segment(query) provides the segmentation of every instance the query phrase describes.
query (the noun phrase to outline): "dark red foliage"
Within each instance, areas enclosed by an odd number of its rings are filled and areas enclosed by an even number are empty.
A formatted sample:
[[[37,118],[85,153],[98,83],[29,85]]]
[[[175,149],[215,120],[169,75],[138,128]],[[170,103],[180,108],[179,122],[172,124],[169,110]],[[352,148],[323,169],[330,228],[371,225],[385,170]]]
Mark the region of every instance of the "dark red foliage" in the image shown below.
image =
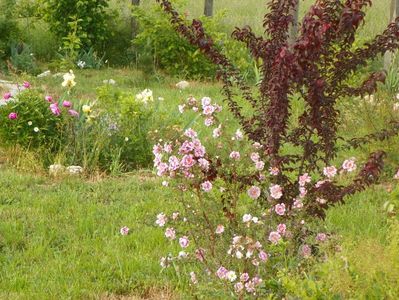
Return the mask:
[[[263,78],[259,86],[259,96],[255,97],[251,89],[242,78],[237,70],[215,45],[211,37],[207,35],[200,21],[195,20],[188,26],[174,9],[169,0],[157,0],[169,15],[178,32],[199,49],[219,68],[219,78],[225,84],[223,89],[228,105],[250,139],[262,144],[271,158],[272,165],[280,168],[283,173],[296,171],[298,176],[306,172],[320,172],[320,166],[328,164],[335,157],[338,150],[337,143],[338,115],[336,104],[342,97],[363,95],[375,92],[378,83],[385,80],[385,72],[372,73],[360,86],[348,86],[347,79],[376,56],[399,48],[399,18],[389,25],[383,33],[361,47],[353,48],[357,29],[363,24],[365,15],[364,9],[372,4],[372,0],[317,0],[304,17],[301,23],[299,37],[293,42],[289,43],[289,29],[293,21],[292,13],[299,0],[270,0],[268,5],[269,11],[265,16],[263,24],[265,36],[257,36],[248,26],[241,29],[236,28],[232,35],[236,39],[245,43],[254,58],[260,60]],[[329,183],[318,190],[314,190],[312,194],[323,193],[336,195],[335,202],[342,201],[345,195],[359,191],[376,180],[381,170],[383,153],[374,153],[357,179],[349,187],[339,187]],[[281,175],[278,183],[284,187],[286,204],[290,205],[297,192],[297,181],[291,181],[292,176]],[[290,125],[292,99],[299,96],[305,101],[305,109],[294,128]],[[347,145],[355,146],[371,139],[384,139],[398,132],[398,127],[392,130],[351,141]],[[253,115],[245,116],[238,102],[238,97],[244,98],[253,108]],[[301,150],[299,154],[287,155],[282,153],[282,145],[290,144]],[[314,211],[321,214],[319,209]]]

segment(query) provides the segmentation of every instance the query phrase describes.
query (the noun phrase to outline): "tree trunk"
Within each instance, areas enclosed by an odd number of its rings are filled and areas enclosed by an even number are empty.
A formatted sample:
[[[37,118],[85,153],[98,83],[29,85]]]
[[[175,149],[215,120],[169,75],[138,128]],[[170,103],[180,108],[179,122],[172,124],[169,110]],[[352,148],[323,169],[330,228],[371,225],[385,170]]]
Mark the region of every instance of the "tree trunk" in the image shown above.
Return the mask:
[[[209,17],[213,16],[213,2],[215,1],[211,0],[205,0],[204,15]]]
[[[293,23],[290,27],[289,32],[289,44],[291,45],[295,42],[298,35],[298,26],[299,8],[299,1],[298,1],[296,6],[293,10],[292,12],[293,18]]]
[[[394,21],[399,15],[399,0],[391,0],[390,17],[390,21]],[[391,52],[386,52],[384,56],[384,68],[387,72],[388,71],[392,63],[393,53]]]
[[[138,32],[138,23],[136,19],[132,16],[131,19],[131,33],[132,39],[136,39],[135,38]],[[139,6],[140,4],[140,0],[131,0],[131,4],[134,6]]]

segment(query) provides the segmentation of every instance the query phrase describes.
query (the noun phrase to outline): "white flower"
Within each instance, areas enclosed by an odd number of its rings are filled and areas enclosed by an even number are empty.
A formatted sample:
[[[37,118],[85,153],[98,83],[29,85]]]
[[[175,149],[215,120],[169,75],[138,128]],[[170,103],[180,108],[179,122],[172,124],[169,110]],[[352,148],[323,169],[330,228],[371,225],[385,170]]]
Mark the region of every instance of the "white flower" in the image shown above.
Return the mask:
[[[35,131],[36,133],[40,131],[38,127],[34,127],[33,131],[34,129],[34,133]]]
[[[234,271],[230,271],[226,274],[226,278],[231,282],[234,282],[237,278],[237,276],[235,272]]]
[[[28,125],[31,126],[32,126],[33,122],[32,121],[28,121]]]
[[[77,66],[82,69],[86,66],[86,62],[85,62],[81,60],[77,62]]]
[[[154,101],[153,94],[152,90],[148,89],[145,89],[140,93],[136,95],[136,100],[143,102],[144,104],[148,104],[148,102],[152,102]]]
[[[68,71],[70,72],[64,74],[63,77],[64,80],[62,84],[63,87],[71,88],[75,86],[76,84],[75,80],[75,76],[72,70]]]
[[[176,86],[178,89],[183,90],[189,87],[189,82],[185,81],[181,81],[177,83]]]
[[[252,218],[251,214],[244,214],[243,217],[243,219],[242,219],[244,223],[250,222],[252,219]]]
[[[124,142],[126,142],[130,141],[129,140],[128,136],[127,138],[126,136],[124,140],[126,141]]]

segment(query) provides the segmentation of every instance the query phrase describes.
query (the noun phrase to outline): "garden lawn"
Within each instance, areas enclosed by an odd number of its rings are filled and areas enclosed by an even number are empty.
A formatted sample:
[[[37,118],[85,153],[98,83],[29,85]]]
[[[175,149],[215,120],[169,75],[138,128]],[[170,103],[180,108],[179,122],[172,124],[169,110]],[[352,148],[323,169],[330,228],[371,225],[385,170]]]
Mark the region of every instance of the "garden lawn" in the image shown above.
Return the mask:
[[[66,178],[59,180],[19,173],[8,170],[1,170],[0,178],[0,299],[55,299],[76,298],[85,299],[102,297],[106,299],[116,295],[140,296],[157,298],[161,295],[176,293],[172,290],[178,283],[172,273],[166,276],[160,272],[159,259],[166,252],[166,244],[162,231],[154,229],[154,222],[157,212],[168,209],[174,195],[160,187],[160,182],[146,173],[94,182],[89,182],[76,178]],[[118,232],[122,226],[128,226],[131,233],[127,236],[123,236]]]
[[[0,299],[117,299],[137,299],[188,299],[182,296],[187,285],[179,280],[171,269],[162,274],[158,259],[170,251],[175,253],[179,250],[167,243],[162,231],[154,225],[156,214],[162,211],[170,213],[178,207],[174,193],[161,185],[161,181],[145,171],[120,177],[93,181],[70,177],[56,179],[43,176],[29,175],[3,168],[0,173]],[[354,298],[370,295],[363,290],[373,291],[377,287],[384,296],[385,281],[399,279],[399,271],[392,262],[397,259],[384,250],[388,244],[388,217],[382,206],[389,194],[384,189],[377,187],[350,199],[347,204],[331,210],[327,216],[326,229],[340,235],[343,252],[332,255],[328,262],[315,267],[325,271],[314,275],[314,284],[328,287],[332,295],[341,296],[349,295]],[[128,226],[131,233],[124,237],[118,232],[122,226]],[[346,256],[352,269],[347,269],[342,261],[342,255]],[[370,258],[381,253],[377,263]],[[348,280],[341,283],[342,276],[348,276]],[[367,274],[361,273],[367,263]],[[363,282],[374,282],[365,288]],[[388,276],[386,280],[377,281]]]

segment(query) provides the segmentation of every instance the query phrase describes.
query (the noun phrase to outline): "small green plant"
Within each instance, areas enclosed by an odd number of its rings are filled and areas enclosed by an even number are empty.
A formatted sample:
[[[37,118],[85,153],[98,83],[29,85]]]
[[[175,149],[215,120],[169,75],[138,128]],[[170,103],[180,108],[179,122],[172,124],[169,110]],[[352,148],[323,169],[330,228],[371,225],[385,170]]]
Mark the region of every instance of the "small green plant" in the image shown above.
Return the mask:
[[[36,63],[35,57],[30,46],[24,43],[14,44],[11,47],[11,52],[10,61],[13,67],[16,71],[21,72],[27,73],[35,75],[39,73],[40,71]]]

